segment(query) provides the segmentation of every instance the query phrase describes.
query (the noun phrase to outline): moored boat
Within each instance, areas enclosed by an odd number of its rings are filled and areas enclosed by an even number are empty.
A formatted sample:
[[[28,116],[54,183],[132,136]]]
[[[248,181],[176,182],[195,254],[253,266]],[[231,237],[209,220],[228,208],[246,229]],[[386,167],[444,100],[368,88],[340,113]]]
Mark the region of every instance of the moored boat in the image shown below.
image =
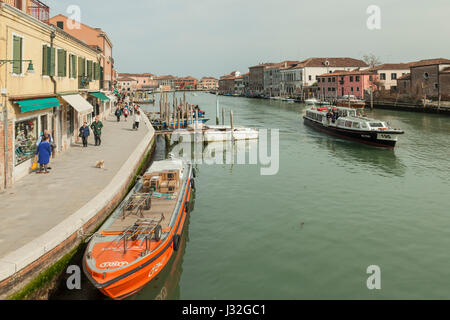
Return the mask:
[[[382,121],[369,118],[357,115],[357,109],[340,107],[312,107],[307,109],[304,118],[304,123],[323,132],[342,138],[351,140],[375,146],[389,148],[394,148],[398,139],[398,135],[404,134],[403,130],[391,128],[388,124]]]
[[[179,249],[181,234],[189,209],[191,198],[191,192],[194,185],[192,166],[184,163],[180,160],[165,160],[155,162],[137,182],[134,188],[127,196],[121,204],[92,237],[85,252],[82,263],[84,272],[93,285],[106,295],[114,299],[123,299],[137,292],[158,275],[168,262],[174,252]]]
[[[342,97],[341,97],[336,100],[336,104],[337,106],[353,108],[360,109],[364,108],[366,104],[365,100],[362,100],[357,98],[353,95],[347,95]]]

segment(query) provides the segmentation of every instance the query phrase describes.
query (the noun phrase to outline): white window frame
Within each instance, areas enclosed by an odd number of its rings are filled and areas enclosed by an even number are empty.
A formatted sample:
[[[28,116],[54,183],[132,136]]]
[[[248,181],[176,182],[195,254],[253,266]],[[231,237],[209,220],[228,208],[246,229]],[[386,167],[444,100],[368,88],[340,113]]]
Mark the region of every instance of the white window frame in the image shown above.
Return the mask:
[[[14,37],[18,37],[22,39],[22,47],[21,58],[20,58],[22,66],[21,71],[22,71],[21,74],[16,74],[13,72],[14,68],[13,67],[13,63],[11,63],[11,72],[10,74],[15,77],[24,77],[25,75],[24,70],[24,64],[23,60],[24,60],[25,39],[22,35],[12,32],[11,35],[11,45],[12,43],[11,50],[11,60],[15,59],[14,58]]]

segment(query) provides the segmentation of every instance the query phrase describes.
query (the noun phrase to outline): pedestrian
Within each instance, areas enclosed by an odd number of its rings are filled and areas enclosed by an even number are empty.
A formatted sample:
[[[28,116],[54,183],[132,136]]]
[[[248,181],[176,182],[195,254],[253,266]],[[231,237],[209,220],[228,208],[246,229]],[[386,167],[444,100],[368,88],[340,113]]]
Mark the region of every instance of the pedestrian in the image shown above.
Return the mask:
[[[91,125],[91,128],[94,134],[95,140],[95,146],[100,146],[101,144],[101,136],[103,125],[101,121],[99,120],[99,116],[97,116],[95,120]]]
[[[42,140],[37,149],[38,161],[39,165],[40,165],[39,169],[36,173],[42,173],[42,170],[45,170],[44,173],[47,174],[49,173],[47,167],[50,160],[51,152],[52,154],[51,147],[49,140],[49,137],[43,136]]]
[[[124,110],[123,108],[123,113],[125,120],[125,122],[127,122],[128,114],[129,116],[129,111],[128,106],[125,106]]]
[[[117,122],[120,122],[120,118],[122,113],[121,110],[120,106],[119,108],[118,106],[115,112],[115,116],[117,117]]]
[[[83,138],[82,139],[83,145],[83,147],[87,147],[88,145],[88,138],[90,134],[90,130],[88,124],[87,126],[87,122],[84,122],[83,126],[79,128],[79,137]]]
[[[139,124],[141,120],[140,113],[140,111],[136,111],[135,115],[134,116],[134,129],[138,130],[139,128]]]
[[[56,147],[55,143],[54,142],[53,138],[51,134],[48,130],[44,130],[43,134],[38,138],[36,145],[38,147],[41,142],[42,142],[44,137],[46,137],[48,138],[48,142],[50,143],[52,155],[54,154]],[[51,170],[51,167],[46,168],[48,169]]]

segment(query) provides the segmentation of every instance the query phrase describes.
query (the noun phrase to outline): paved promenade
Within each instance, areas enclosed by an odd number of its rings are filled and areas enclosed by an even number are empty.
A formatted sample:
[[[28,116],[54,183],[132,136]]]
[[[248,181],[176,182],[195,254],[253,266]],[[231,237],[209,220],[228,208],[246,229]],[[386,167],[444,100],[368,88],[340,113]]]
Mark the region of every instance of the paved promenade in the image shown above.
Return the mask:
[[[115,117],[111,116],[103,122],[102,146],[94,147],[94,138],[92,134],[89,138],[89,146],[85,149],[78,144],[51,161],[51,169],[49,174],[31,174],[22,179],[11,188],[0,194],[0,261],[5,256],[44,234],[63,221],[100,193],[111,181],[149,131],[146,125],[142,122],[139,131],[131,131],[132,121],[116,123]],[[100,160],[105,160],[105,169],[96,169],[95,164]]]

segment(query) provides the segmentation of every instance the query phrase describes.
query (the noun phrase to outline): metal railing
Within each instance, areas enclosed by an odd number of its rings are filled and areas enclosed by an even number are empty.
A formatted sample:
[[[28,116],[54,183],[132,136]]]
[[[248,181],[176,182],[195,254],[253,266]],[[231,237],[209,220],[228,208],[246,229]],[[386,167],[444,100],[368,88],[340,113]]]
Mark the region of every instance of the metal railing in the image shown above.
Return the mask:
[[[27,13],[37,19],[43,22],[47,23],[49,22],[50,14],[50,8],[39,0],[28,0],[28,4]]]

